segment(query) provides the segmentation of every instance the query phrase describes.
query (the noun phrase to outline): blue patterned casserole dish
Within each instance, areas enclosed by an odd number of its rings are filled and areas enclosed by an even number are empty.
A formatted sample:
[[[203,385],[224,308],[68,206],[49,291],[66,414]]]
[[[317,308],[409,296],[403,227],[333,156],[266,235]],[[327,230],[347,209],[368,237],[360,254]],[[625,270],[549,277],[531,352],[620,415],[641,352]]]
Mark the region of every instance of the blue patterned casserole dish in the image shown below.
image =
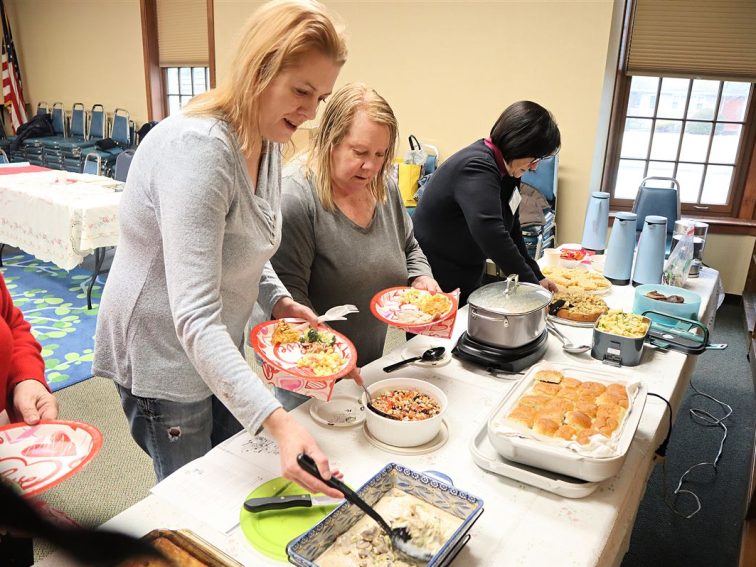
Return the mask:
[[[428,563],[427,567],[439,567],[447,564],[452,559],[466,539],[467,533],[483,511],[483,501],[435,478],[412,470],[396,463],[389,463],[357,491],[369,504],[374,505],[391,489],[395,488],[420,499],[463,520],[460,526]],[[365,514],[355,506],[345,502],[335,509],[320,522],[307,532],[290,542],[286,548],[290,563],[303,567],[317,567],[315,560],[333,544],[337,538],[355,524]]]

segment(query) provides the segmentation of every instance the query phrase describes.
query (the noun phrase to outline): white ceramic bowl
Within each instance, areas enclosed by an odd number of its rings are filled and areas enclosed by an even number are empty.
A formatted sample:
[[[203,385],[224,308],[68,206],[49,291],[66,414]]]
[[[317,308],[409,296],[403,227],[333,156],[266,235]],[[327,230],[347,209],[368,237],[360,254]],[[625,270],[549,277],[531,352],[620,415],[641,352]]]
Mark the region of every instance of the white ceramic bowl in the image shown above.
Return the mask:
[[[383,417],[366,408],[366,424],[369,431],[378,441],[397,447],[416,447],[429,442],[438,435],[442,424],[442,419],[448,404],[447,397],[441,389],[425,381],[411,378],[396,377],[379,381],[367,386],[372,398],[388,390],[399,389],[414,390],[426,394],[438,402],[441,408],[439,414],[425,420],[413,421],[398,421]],[[363,402],[366,402],[366,397],[363,393]]]

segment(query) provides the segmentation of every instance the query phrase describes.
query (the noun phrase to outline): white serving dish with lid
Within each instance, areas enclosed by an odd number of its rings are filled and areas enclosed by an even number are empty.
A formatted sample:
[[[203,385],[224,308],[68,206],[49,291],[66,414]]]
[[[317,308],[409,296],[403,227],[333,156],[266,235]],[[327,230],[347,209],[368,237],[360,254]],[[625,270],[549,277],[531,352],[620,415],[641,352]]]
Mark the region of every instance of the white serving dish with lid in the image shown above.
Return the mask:
[[[488,434],[490,442],[501,456],[509,460],[591,482],[598,482],[616,475],[621,468],[640,421],[647,395],[647,388],[641,381],[601,371],[588,366],[559,364],[548,362],[541,362],[531,367],[519,384],[497,405],[490,415],[488,422]],[[567,446],[567,442],[539,439],[535,433],[531,436],[504,421],[522,396],[533,386],[535,374],[541,370],[559,370],[566,376],[584,381],[589,380],[605,384],[620,383],[631,386],[633,391],[629,393],[629,407],[609,452],[604,445],[595,451],[596,455],[607,454],[603,456],[591,455],[589,449],[582,449],[582,454]]]

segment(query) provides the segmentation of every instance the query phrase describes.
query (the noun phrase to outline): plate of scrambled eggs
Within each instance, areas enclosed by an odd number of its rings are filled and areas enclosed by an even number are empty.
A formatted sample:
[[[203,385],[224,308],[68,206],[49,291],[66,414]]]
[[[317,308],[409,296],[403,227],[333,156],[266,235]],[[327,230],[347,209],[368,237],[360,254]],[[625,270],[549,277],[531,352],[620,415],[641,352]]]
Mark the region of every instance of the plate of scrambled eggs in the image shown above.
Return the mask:
[[[344,376],[355,368],[357,358],[356,349],[349,339],[325,325],[319,325],[317,329],[311,328],[300,320],[292,319],[280,319],[259,324],[250,331],[250,342],[255,351],[262,359],[264,364],[272,367],[276,370],[298,378],[335,380]]]
[[[396,327],[415,327],[433,324],[445,320],[454,315],[457,309],[457,301],[451,294],[441,293],[434,293],[410,287],[394,287],[379,292],[372,299],[370,305],[371,311],[379,320]]]

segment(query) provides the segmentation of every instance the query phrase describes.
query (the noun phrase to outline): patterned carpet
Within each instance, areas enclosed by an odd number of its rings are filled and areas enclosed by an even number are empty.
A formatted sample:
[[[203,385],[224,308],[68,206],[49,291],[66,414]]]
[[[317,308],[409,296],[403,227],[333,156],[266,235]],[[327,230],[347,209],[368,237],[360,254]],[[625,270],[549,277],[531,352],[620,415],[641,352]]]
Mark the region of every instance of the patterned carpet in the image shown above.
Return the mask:
[[[93,309],[87,310],[86,290],[90,273],[83,269],[76,268],[68,272],[50,263],[40,261],[29,255],[21,253],[4,257],[1,271],[14,302],[23,312],[26,319],[32,326],[32,332],[42,345],[42,354],[46,365],[45,376],[52,390],[56,391],[90,378],[98,303],[103,287],[98,281],[92,292]]]

